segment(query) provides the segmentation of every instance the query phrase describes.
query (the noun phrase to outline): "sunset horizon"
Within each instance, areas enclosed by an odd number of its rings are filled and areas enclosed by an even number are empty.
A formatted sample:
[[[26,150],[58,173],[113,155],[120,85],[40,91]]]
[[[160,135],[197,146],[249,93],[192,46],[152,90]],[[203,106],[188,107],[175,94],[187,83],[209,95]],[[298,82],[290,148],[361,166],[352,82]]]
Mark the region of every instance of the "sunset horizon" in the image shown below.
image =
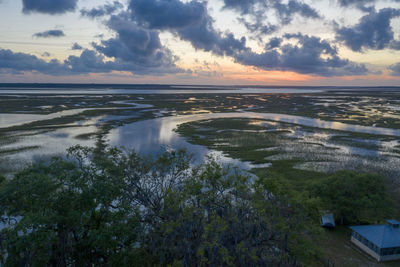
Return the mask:
[[[64,0],[51,3],[47,1],[29,0],[18,1],[2,0],[0,4],[0,36],[0,83],[119,83],[136,84],[152,82],[161,84],[266,85],[329,86],[400,86],[400,2],[396,0],[375,1],[371,0],[357,1],[338,0],[332,1],[294,1],[256,0],[243,2],[230,0],[205,1],[155,0],[89,1]]]

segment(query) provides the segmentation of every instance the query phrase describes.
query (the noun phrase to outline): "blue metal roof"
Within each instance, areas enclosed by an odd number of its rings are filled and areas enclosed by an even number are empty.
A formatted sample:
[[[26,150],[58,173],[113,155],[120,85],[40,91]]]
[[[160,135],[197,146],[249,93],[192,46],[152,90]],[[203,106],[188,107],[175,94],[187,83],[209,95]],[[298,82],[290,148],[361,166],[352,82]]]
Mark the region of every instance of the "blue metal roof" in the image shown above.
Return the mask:
[[[392,219],[391,220],[387,220],[387,221],[390,225],[399,226],[400,222],[396,220]]]
[[[364,226],[356,226],[350,227],[351,229],[359,234],[380,248],[387,248],[400,247],[400,228],[387,225],[368,225]]]

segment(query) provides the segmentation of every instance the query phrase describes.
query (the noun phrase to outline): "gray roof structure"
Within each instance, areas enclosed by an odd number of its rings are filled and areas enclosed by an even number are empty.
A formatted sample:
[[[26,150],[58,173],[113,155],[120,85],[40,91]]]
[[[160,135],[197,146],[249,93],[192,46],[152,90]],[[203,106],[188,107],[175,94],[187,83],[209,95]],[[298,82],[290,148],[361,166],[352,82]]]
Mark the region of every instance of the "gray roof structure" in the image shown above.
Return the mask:
[[[335,227],[335,222],[334,217],[332,213],[326,213],[325,215],[321,216],[321,226],[326,227]]]

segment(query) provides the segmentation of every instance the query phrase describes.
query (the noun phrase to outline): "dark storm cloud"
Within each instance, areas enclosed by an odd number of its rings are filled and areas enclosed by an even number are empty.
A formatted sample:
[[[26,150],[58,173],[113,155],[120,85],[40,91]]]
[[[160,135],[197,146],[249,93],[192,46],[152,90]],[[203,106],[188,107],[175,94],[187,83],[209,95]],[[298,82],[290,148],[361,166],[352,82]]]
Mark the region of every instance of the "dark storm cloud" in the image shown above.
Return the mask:
[[[71,50],[83,50],[83,47],[77,43],[74,43],[71,48]]]
[[[255,53],[247,46],[245,37],[238,39],[231,33],[222,33],[213,28],[213,20],[208,14],[204,3],[193,1],[184,3],[178,0],[131,0],[129,4],[129,11],[130,19],[135,21],[139,26],[153,30],[166,30],[170,31],[182,39],[190,42],[194,48],[208,51],[220,56],[230,56],[237,62],[241,64],[268,70],[275,70],[294,71],[299,73],[328,76],[360,75],[369,72],[364,65],[359,65],[338,57],[336,48],[320,38],[300,35],[286,35],[285,39],[297,39],[298,43],[294,45],[288,44],[281,46],[283,39],[279,38],[271,39],[267,45],[264,53]],[[276,7],[279,13],[286,14],[300,13],[305,16],[318,17],[318,13],[295,1],[289,1],[288,5],[283,5],[278,1],[269,1]],[[228,1],[237,8],[242,8],[242,12],[250,12],[250,6],[248,1]],[[256,0],[250,1],[253,5]],[[122,49],[115,50],[122,51]]]
[[[242,14],[246,14],[250,13],[254,11],[254,7],[256,4],[260,4],[266,7],[266,3],[265,1],[257,0],[250,0],[246,1],[240,0],[224,0],[224,9],[232,9],[237,11],[241,13]]]
[[[291,23],[295,15],[299,15],[306,18],[310,18],[314,19],[321,18],[317,11],[307,4],[297,0],[291,0],[286,3],[282,3],[282,1],[276,0],[253,0],[249,1],[233,0],[224,0],[224,9],[231,9],[238,12],[242,15],[238,20],[251,32],[259,34],[266,35],[278,30],[281,26],[273,25],[268,22],[268,18],[266,15],[267,10],[274,10],[281,25],[286,25]]]
[[[261,37],[261,35],[267,35],[271,34],[275,32],[279,29],[279,26],[268,23],[266,23],[262,16],[256,16],[255,20],[253,21],[249,21],[244,18],[238,18],[238,21],[246,27],[250,32],[255,33]]]
[[[391,75],[394,76],[400,76],[400,63],[396,63],[398,64],[391,65],[389,68],[390,71],[391,69]]]
[[[272,40],[273,46],[271,42],[267,45],[267,49],[264,53],[258,54],[248,51],[237,55],[235,59],[239,63],[256,67],[267,70],[293,71],[298,73],[325,76],[361,75],[369,72],[364,65],[352,63],[348,60],[339,58],[336,48],[326,41],[319,38],[300,34],[291,35],[287,34],[284,38],[289,39],[297,39],[297,44],[287,44],[281,45],[279,49],[272,49],[282,40]]]
[[[34,56],[22,53],[14,53],[11,51],[2,51],[10,59],[4,62],[1,57],[0,69],[11,71],[30,71],[58,75],[61,73],[65,75],[75,75],[91,73],[106,73],[114,71],[123,71],[130,72],[136,75],[161,75],[171,73],[178,73],[186,71],[176,66],[177,57],[175,57],[169,49],[162,45],[159,36],[159,31],[145,28],[137,25],[137,22],[131,20],[127,14],[123,12],[117,16],[111,16],[106,24],[109,28],[115,32],[115,37],[92,44],[94,50],[85,49],[79,56],[70,56],[63,63],[56,60],[48,62],[41,60]],[[42,37],[55,35],[47,32],[34,35]],[[75,43],[71,48],[77,50],[82,48],[79,44]],[[13,62],[32,62],[23,66],[16,63],[10,64]]]
[[[4,49],[0,49],[0,69],[4,72],[8,72],[13,73],[27,71],[33,71],[53,75],[59,75],[64,74],[66,70],[63,64],[56,60],[52,60],[48,62],[38,58],[36,56],[23,53],[15,53],[10,50]]]
[[[342,27],[336,29],[337,40],[342,42],[354,51],[361,52],[364,48],[368,49],[381,50],[391,46],[396,47],[393,30],[390,24],[392,18],[400,16],[400,9],[385,8],[377,12],[373,10],[368,14],[362,17],[358,23],[352,27]]]
[[[114,69],[113,62],[104,62],[104,56],[98,54],[94,51],[85,49],[79,57],[75,56],[69,56],[67,60],[64,61],[64,64],[70,73],[76,74],[97,73],[105,73],[110,72]]]
[[[115,58],[114,61],[106,61],[103,55],[92,50],[85,49],[79,57],[75,56],[70,56],[66,61],[65,59],[64,65],[68,68],[70,73],[74,74],[97,73],[106,73],[114,71],[123,71],[130,72],[136,75],[162,75],[170,73],[175,73],[182,72],[184,71],[178,68],[173,64],[166,66],[167,65],[160,64],[160,62],[152,64],[144,64],[143,62],[133,61],[134,60],[127,61],[120,58]]]
[[[49,31],[41,32],[33,34],[33,37],[42,38],[49,38],[53,37],[57,38],[60,37],[64,37],[65,35],[63,31],[61,30],[47,30]]]
[[[380,0],[338,0],[338,1],[341,6],[345,6],[345,7],[353,5],[356,6],[362,6],[366,4],[369,4],[378,2]],[[400,0],[393,0],[393,2],[400,2]]]
[[[108,3],[99,7],[90,9],[91,10],[86,9],[82,9],[80,12],[82,16],[85,16],[91,18],[101,17],[103,16],[110,15],[119,10],[123,8],[123,6],[120,2],[116,1],[115,0],[112,4]]]
[[[106,23],[107,27],[115,33],[115,37],[92,44],[97,54],[82,53],[81,57],[69,57],[67,64],[72,69],[81,71],[92,69],[96,71],[102,71],[108,69],[131,71],[137,74],[158,74],[184,72],[178,68],[175,63],[178,59],[169,49],[162,44],[159,35],[161,31],[167,30],[178,36],[183,40],[189,41],[195,48],[211,52],[215,54],[232,56],[238,52],[247,49],[245,45],[245,38],[237,39],[230,33],[220,33],[213,28],[213,20],[208,14],[205,4],[195,1],[183,3],[178,0],[161,0],[157,1],[147,0],[130,0],[128,12],[122,12],[117,15],[112,15]],[[108,62],[105,67],[100,64],[104,59],[99,58],[99,54],[114,59],[114,63]],[[93,66],[99,66],[98,70]]]
[[[63,62],[53,59],[48,62],[38,58],[36,56],[24,53],[15,53],[10,50],[0,49],[0,73],[11,73],[15,74],[25,72],[33,72],[56,76],[63,75],[78,75],[92,73],[109,73],[113,71],[125,71],[140,75],[160,75],[168,73],[173,73],[182,72],[184,71],[175,67],[156,66],[146,66],[133,62],[124,61],[120,59],[116,59],[113,61],[106,61],[104,56],[95,51],[86,49],[82,52],[80,56],[69,56],[68,59]]]
[[[276,48],[279,48],[280,46],[283,41],[283,39],[278,37],[273,37],[275,38],[271,38],[268,43],[267,43],[265,47],[267,51],[268,50]]]
[[[336,47],[325,40],[312,36],[297,34],[287,34],[280,38],[272,38],[265,46],[264,52],[256,53],[247,46],[246,38],[234,36],[231,32],[222,32],[214,27],[214,20],[208,13],[206,3],[195,0],[183,2],[179,0],[129,0],[127,9],[107,18],[105,25],[114,33],[114,37],[92,44],[93,50],[84,49],[79,56],[70,56],[63,62],[53,61],[47,62],[30,55],[22,54],[26,57],[34,57],[36,64],[32,64],[30,70],[45,73],[49,73],[51,64],[58,64],[56,73],[62,72],[68,74],[105,73],[115,71],[125,71],[143,75],[157,75],[186,72],[176,66],[178,58],[165,46],[161,43],[160,32],[167,31],[181,39],[188,42],[197,50],[207,51],[219,56],[230,56],[235,62],[245,65],[267,70],[293,71],[299,73],[314,75],[329,76],[361,75],[369,72],[365,66],[356,64],[350,61],[339,57]],[[252,21],[255,31],[261,31],[263,26],[265,34],[276,30],[275,25],[267,24],[263,19],[265,15],[255,9],[266,4],[276,12],[283,24],[290,23],[293,16],[297,14],[304,17],[313,18],[319,18],[319,14],[313,9],[302,2],[291,0],[284,4],[276,0],[263,1],[259,0],[242,1],[236,0],[225,0],[226,8],[230,8],[254,18],[259,17]],[[0,69],[4,69],[16,71],[29,71],[29,66],[21,69],[16,65],[2,68],[0,62]],[[107,11],[101,11],[98,7],[91,17],[95,17],[99,14],[110,15]],[[9,52],[14,56],[21,54]]]
[[[361,5],[370,3],[374,3],[376,0],[338,0],[338,1],[341,6],[345,6],[348,7],[346,6],[357,5]]]
[[[135,22],[122,18],[119,16],[112,16],[107,25],[108,27],[116,32],[116,37],[101,41],[101,44],[93,44],[93,45],[97,51],[109,57],[126,62],[134,66],[136,71],[141,68],[149,70],[154,69],[155,71],[168,73],[171,72],[179,72],[179,71],[175,64],[177,58],[173,56],[170,50],[162,45],[160,40],[158,31],[144,29],[138,26]]]
[[[131,13],[132,18],[140,24],[151,29],[175,29],[186,28],[189,26],[202,23],[202,21],[210,19],[206,10],[205,4],[195,1],[191,1],[187,3],[184,3],[178,0],[129,0],[129,10]]]
[[[235,53],[246,49],[246,39],[243,37],[237,40],[232,33],[222,33],[216,30],[213,26],[213,19],[207,12],[206,4],[196,1],[192,1],[184,3],[178,0],[131,0],[129,4],[129,10],[132,20],[136,21],[140,26],[154,30],[168,30],[178,36],[183,40],[190,42],[194,48],[212,52],[218,55],[232,55]]]
[[[208,52],[208,51],[220,56],[232,56],[238,52],[245,50],[247,50],[246,45],[246,40],[243,36],[241,39],[236,39],[232,33],[225,33],[223,34],[215,30],[212,25],[212,21],[208,19],[204,19],[199,23],[186,28],[181,29],[176,32],[182,40],[185,40],[190,42],[194,48],[203,50]]]
[[[279,17],[283,24],[288,24],[292,21],[293,17],[293,15],[297,14],[303,16],[301,17],[310,18],[314,18],[312,19],[320,18],[320,16],[317,11],[308,5],[299,1],[291,0],[286,4],[282,4],[281,1],[275,1],[272,5],[273,8],[276,9],[277,13],[278,13]]]
[[[400,41],[392,41],[390,44],[389,48],[393,49],[394,50],[400,50]]]
[[[121,12],[118,16],[112,16],[106,21],[106,25],[110,29],[115,32],[115,37],[92,44],[94,50],[85,49],[79,56],[70,55],[64,62],[55,61],[47,62],[30,55],[21,53],[14,53],[11,51],[7,51],[8,57],[18,60],[19,57],[26,57],[26,61],[34,63],[21,67],[17,64],[5,66],[0,66],[1,69],[17,71],[30,71],[39,72],[47,74],[55,72],[67,75],[76,75],[90,73],[106,73],[114,71],[123,71],[130,72],[136,75],[161,75],[171,73],[179,73],[184,71],[176,66],[176,62],[178,58],[174,56],[170,50],[161,44],[158,30],[144,28],[130,18],[129,14],[125,12]],[[114,12],[114,8],[120,8],[118,3],[114,2],[112,7],[107,5],[103,6],[104,12]],[[34,35],[38,37],[53,36],[53,32],[47,32]],[[99,8],[95,12],[91,12],[86,15],[95,17],[99,15]],[[76,43],[72,47],[73,50],[82,50],[82,47]],[[52,70],[52,65],[57,65],[56,71]]]
[[[22,0],[23,4],[23,12],[26,13],[36,12],[40,13],[53,14],[62,14],[70,11],[74,11],[76,8],[78,0]]]
[[[283,17],[283,20],[286,21],[294,15],[297,14],[307,18],[319,18],[320,16],[316,10],[309,5],[301,1],[297,0],[290,0],[284,4],[282,0],[250,0],[246,1],[240,0],[224,0],[224,5],[223,9],[231,9],[237,11],[243,15],[248,14],[253,14],[258,12],[256,11],[260,9],[264,10],[272,9],[276,11],[279,16]]]

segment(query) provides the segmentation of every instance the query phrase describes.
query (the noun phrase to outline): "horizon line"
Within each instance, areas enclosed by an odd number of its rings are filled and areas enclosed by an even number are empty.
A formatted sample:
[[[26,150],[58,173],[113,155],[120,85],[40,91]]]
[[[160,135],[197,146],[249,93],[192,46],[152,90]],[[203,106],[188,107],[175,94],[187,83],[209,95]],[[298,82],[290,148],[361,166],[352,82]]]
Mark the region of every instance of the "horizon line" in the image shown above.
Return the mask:
[[[34,85],[39,86],[43,85],[46,86],[65,86],[72,85],[77,86],[81,85],[86,86],[175,86],[190,87],[188,86],[197,87],[222,87],[241,87],[264,88],[400,88],[400,85],[396,86],[392,85],[381,85],[367,86],[345,85],[337,85],[339,86],[332,85],[263,85],[241,84],[224,85],[210,84],[198,84],[160,83],[72,83],[57,83],[35,82],[31,83],[27,82],[19,83],[6,83],[8,82],[2,83],[0,81],[0,87],[9,86],[30,86]]]

